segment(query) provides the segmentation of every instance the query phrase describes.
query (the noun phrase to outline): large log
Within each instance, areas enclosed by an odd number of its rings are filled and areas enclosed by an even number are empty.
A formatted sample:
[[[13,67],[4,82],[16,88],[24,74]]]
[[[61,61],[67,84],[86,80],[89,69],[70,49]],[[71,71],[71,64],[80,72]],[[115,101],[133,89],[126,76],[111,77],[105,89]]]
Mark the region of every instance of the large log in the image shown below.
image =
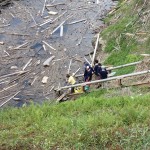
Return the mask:
[[[135,62],[131,63],[118,66],[114,67],[111,67],[107,68],[108,71],[111,70],[119,69],[125,67],[136,65],[141,63],[145,61],[137,61],[139,62]],[[79,77],[83,76],[83,74],[79,74],[74,77]]]
[[[98,46],[99,39],[100,35],[100,33],[98,33],[98,34],[95,46],[94,52],[91,65],[93,66],[94,65],[94,61],[95,59],[96,53]]]
[[[92,84],[101,83],[114,80],[119,79],[121,79],[134,76],[146,74],[150,73],[150,70],[147,71],[137,72],[129,74],[119,76],[107,78],[108,79],[97,80],[89,82],[86,82],[78,84],[68,86],[60,87],[61,88],[55,90],[59,91],[63,89],[66,89],[74,87],[83,86],[87,85],[88,84]]]

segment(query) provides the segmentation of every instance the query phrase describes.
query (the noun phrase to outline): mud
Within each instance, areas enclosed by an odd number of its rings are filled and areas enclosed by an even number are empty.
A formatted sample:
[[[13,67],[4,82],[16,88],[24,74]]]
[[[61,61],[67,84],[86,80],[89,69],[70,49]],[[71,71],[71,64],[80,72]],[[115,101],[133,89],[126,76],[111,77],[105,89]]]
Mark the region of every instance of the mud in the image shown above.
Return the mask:
[[[11,99],[8,104],[20,106],[23,102],[27,103],[32,100],[40,103],[46,100],[51,100],[56,97],[55,93],[52,89],[52,87],[65,86],[65,76],[68,70],[70,60],[73,59],[70,72],[71,73],[75,72],[79,67],[81,68],[79,73],[83,73],[82,67],[85,55],[87,59],[91,62],[90,58],[88,54],[94,51],[91,42],[96,33],[100,32],[105,26],[102,21],[105,16],[116,4],[116,3],[110,0],[100,0],[100,4],[96,4],[95,0],[60,0],[47,0],[46,5],[50,4],[55,6],[45,8],[42,16],[41,16],[44,4],[44,0],[21,0],[19,1],[13,1],[7,6],[1,8],[0,21],[0,42],[4,42],[4,44],[0,44],[0,77],[19,71],[23,70],[28,61],[32,58],[31,62],[25,69],[26,73],[10,76],[6,78],[0,78],[0,102],[1,104],[8,99],[18,91],[20,92],[15,98]],[[52,34],[53,30],[60,25],[65,20],[63,37],[60,37],[60,28]],[[43,62],[54,54],[55,58],[51,63],[49,67],[44,67]],[[44,76],[49,76],[47,84],[42,84],[41,81]],[[42,26],[39,26],[48,19],[55,20],[53,23],[48,23]],[[49,48],[46,44],[43,48],[43,40],[57,50]],[[56,15],[49,15],[47,11],[54,11],[59,13]],[[84,19],[84,20],[78,23],[71,24],[69,23]],[[54,19],[64,13],[65,11],[67,12],[56,20]],[[27,44],[17,49],[17,47],[27,42]],[[64,3],[60,5],[54,5],[59,3]],[[45,30],[48,26],[50,29]],[[18,103],[18,101],[23,101]]]

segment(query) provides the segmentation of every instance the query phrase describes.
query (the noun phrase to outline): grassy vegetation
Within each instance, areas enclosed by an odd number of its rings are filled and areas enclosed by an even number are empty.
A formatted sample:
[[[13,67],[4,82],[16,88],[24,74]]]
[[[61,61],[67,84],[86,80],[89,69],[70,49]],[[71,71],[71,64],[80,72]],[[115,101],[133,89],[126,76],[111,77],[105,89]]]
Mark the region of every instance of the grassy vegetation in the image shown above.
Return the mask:
[[[150,53],[150,46],[149,42],[150,38],[148,33],[147,32],[150,30],[149,19],[148,17],[146,20],[143,19],[147,17],[147,15],[148,14],[144,13],[148,11],[150,5],[149,2],[144,4],[144,0],[131,0],[124,2],[125,1],[120,1],[118,5],[118,8],[115,13],[111,14],[105,19],[105,23],[109,26],[102,32],[102,38],[106,40],[106,44],[105,51],[110,54],[108,58],[107,60],[106,58],[105,64],[110,64],[115,66],[132,62],[137,61],[142,59],[143,58],[139,55],[142,53]],[[129,68],[125,68],[117,70],[117,74],[125,74],[134,71],[134,67],[127,67]],[[148,34],[143,34],[137,35],[138,32],[143,32],[147,33]]]
[[[139,92],[139,89],[134,88],[136,94],[129,96],[118,96],[121,94],[117,91],[111,90],[100,90],[81,97],[78,100],[62,103],[58,105],[46,103],[42,105],[36,105],[34,104],[27,107],[19,108],[6,108],[0,110],[0,150],[6,150],[10,149],[15,150],[41,150],[60,149],[65,150],[76,149],[102,150],[106,149],[111,150],[119,150],[123,149],[128,150],[146,150],[150,149],[150,94],[145,94],[141,95],[140,92],[145,93],[149,93],[149,88]],[[114,14],[109,16],[105,21],[109,26],[103,31],[102,36],[107,42],[105,51],[110,54],[108,58],[105,62],[105,64],[111,64],[115,66],[140,60],[142,57],[138,54],[143,53],[150,53],[150,38],[148,34],[136,35],[137,32],[146,32],[150,29],[150,25],[146,24],[143,28],[140,17],[144,15],[139,16],[137,12],[141,7],[143,12],[147,11],[150,5],[148,4],[143,5],[143,0],[129,0],[124,4],[124,0],[120,0],[118,7],[121,7]],[[117,74],[125,74],[133,71],[135,67],[129,67],[117,70]]]
[[[105,90],[100,91],[91,93],[83,96],[76,101],[67,102],[56,105],[42,104],[44,105],[33,105],[19,109],[17,108],[11,108],[5,109],[0,111],[0,145],[1,149],[31,149],[35,150],[39,149],[43,150],[56,149],[58,148],[66,150],[67,149],[95,149],[99,150],[108,149],[146,149],[150,148],[150,101],[149,97],[150,95],[140,96],[137,95],[132,97],[117,97],[109,98],[112,96],[104,96]]]

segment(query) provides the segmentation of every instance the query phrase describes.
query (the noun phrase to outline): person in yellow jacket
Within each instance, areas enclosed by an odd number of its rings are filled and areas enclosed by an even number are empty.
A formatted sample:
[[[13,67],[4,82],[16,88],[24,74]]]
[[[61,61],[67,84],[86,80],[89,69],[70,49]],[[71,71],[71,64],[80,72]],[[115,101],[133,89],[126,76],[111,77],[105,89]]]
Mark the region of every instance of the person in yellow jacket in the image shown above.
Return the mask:
[[[74,85],[76,82],[75,78],[72,76],[68,74],[65,76],[67,77],[67,81],[69,85]],[[71,88],[71,93],[74,93],[74,87]]]

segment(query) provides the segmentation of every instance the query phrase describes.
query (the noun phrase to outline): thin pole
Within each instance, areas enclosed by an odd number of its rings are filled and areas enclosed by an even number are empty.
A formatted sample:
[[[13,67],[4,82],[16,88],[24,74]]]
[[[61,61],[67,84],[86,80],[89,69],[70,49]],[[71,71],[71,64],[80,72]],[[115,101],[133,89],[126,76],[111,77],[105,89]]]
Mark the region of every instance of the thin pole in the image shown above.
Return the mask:
[[[92,84],[101,83],[113,80],[120,79],[128,77],[136,76],[139,75],[146,74],[150,73],[150,70],[146,71],[145,71],[133,73],[119,76],[109,78],[100,80],[97,80],[89,82],[82,83],[68,86],[62,87],[58,88],[60,89],[55,89],[59,91],[61,90],[64,89],[72,88],[73,87],[84,86],[88,84]]]
[[[91,66],[92,65],[93,66],[94,65],[94,61],[95,59],[96,53],[98,46],[100,34],[99,32],[98,34],[95,46],[93,57]]]

